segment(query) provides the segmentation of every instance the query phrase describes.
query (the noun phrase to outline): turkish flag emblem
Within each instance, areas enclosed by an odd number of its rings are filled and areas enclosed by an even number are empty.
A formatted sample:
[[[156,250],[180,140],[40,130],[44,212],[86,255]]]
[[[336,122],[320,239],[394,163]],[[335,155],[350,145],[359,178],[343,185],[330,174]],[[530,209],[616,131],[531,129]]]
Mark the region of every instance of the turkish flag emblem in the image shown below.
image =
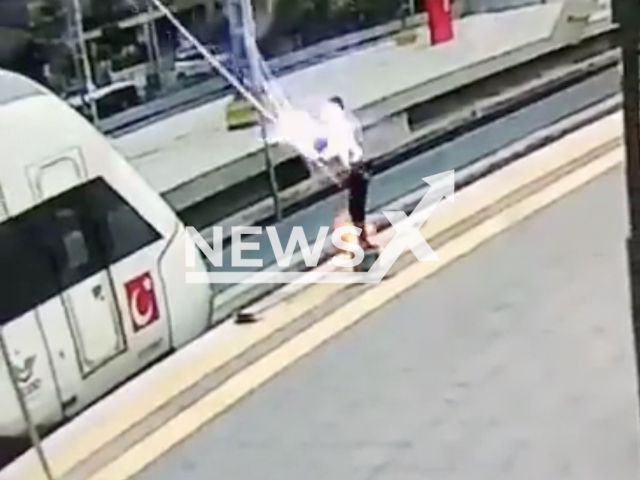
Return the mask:
[[[134,332],[137,332],[156,322],[160,316],[152,278],[150,273],[148,272],[127,282],[125,286]]]

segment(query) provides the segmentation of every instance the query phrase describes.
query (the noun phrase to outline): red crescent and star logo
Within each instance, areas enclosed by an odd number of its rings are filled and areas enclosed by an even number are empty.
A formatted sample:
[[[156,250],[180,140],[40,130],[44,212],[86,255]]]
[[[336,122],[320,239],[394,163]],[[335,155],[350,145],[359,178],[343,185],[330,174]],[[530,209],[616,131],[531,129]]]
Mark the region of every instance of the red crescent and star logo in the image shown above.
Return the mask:
[[[137,332],[156,322],[160,316],[151,273],[147,272],[127,282],[125,286],[134,332]]]

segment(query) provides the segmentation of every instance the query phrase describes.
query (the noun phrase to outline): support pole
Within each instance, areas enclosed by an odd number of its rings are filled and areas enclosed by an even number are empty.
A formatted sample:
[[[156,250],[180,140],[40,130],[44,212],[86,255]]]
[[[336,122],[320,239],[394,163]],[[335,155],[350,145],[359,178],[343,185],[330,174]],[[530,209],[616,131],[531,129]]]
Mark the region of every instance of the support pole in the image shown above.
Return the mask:
[[[627,240],[627,248],[633,331],[636,360],[636,376],[640,375],[640,107],[638,46],[640,38],[640,3],[636,0],[612,0],[613,19],[621,27],[618,31],[622,53],[623,76],[622,81],[624,129],[624,135],[626,154],[626,179],[629,219],[629,232]],[[640,388],[640,378],[638,378],[638,388]]]
[[[25,399],[19,385],[14,368],[9,355],[9,351],[3,335],[2,329],[0,329],[0,355],[7,366],[11,383],[14,390],[30,436],[32,444],[36,451],[44,471],[45,475],[48,480],[54,480],[50,467],[43,450],[40,439],[38,435],[37,430],[30,413]]]
[[[277,119],[273,113],[269,112],[251,92],[224,66],[190,33],[167,7],[163,4],[161,0],[150,0],[165,16],[173,25],[188,41],[193,46],[194,46],[213,67],[248,101],[260,112],[268,119],[272,121]],[[131,2],[135,0],[127,0]]]
[[[249,0],[229,0],[237,3],[235,12],[240,14],[236,21],[236,35],[231,37],[238,42],[242,42],[242,46],[238,46],[238,51],[242,52],[241,57],[242,68],[247,68],[245,77],[248,81],[250,88],[257,97],[264,93],[266,80],[262,74],[259,52],[257,47],[255,21],[253,13],[253,6]],[[258,111],[265,163],[265,167],[268,173],[271,192],[274,203],[274,212],[276,221],[280,221],[282,217],[279,189],[272,157],[267,136],[266,123],[267,119],[262,113]],[[230,7],[234,8],[233,2]]]
[[[84,30],[82,16],[82,7],[79,0],[73,0],[74,15],[76,26],[77,39],[81,54],[85,83],[89,100],[91,115],[93,123],[97,127],[99,123],[99,120],[94,93],[95,93],[95,86],[93,80],[93,76],[88,53],[84,36]]]
[[[76,27],[75,18],[73,5],[66,4],[65,7],[65,17],[67,24],[67,38],[68,46],[72,53],[73,66],[76,78],[80,80],[82,79],[82,75],[81,54],[79,50],[78,38],[76,32],[75,33]]]
[[[416,0],[407,0],[407,11],[409,18],[413,18],[415,16],[416,12]]]
[[[154,10],[153,5],[149,0],[145,0],[145,12],[147,16],[147,20],[144,25],[144,30],[147,40],[149,59],[151,69],[150,76],[153,80],[154,84],[152,86],[153,89],[157,89],[161,88],[160,73],[160,51],[158,43],[155,21],[152,17]]]
[[[269,175],[269,179],[272,196],[274,203],[274,211],[275,217],[278,222],[282,220],[282,210],[277,179],[268,141],[266,128],[265,124],[266,122],[265,118],[260,113],[260,123],[261,135],[263,143],[263,148],[265,159],[265,165]]]

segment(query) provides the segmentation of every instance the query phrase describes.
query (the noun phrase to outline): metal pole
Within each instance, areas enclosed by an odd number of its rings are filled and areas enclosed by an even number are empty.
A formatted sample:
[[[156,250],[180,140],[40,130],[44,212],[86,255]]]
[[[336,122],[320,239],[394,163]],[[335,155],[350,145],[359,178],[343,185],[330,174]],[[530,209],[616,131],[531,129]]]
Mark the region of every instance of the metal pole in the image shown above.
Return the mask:
[[[408,4],[408,10],[409,18],[411,19],[415,16],[416,10],[415,0],[407,0]]]
[[[268,170],[270,185],[274,202],[274,210],[276,221],[282,221],[282,211],[278,186],[275,171],[275,167],[272,160],[270,149],[267,137],[267,134],[264,117],[260,114],[260,123],[261,135],[263,143],[263,149],[265,157],[265,162],[267,170]]]
[[[84,37],[84,32],[82,16],[82,7],[79,0],[73,0],[74,15],[76,26],[78,43],[80,48],[85,80],[85,84],[89,98],[92,119],[95,126],[98,126],[99,120],[94,94],[95,88],[92,71]]]
[[[153,46],[155,52],[156,64],[157,73],[159,74],[161,70],[161,52],[158,37],[157,27],[155,19],[151,19],[151,31]],[[153,5],[149,4],[149,11],[150,15],[154,11],[152,6]]]
[[[622,52],[623,77],[622,79],[623,101],[624,133],[626,152],[626,181],[629,216],[629,234],[627,240],[627,248],[633,331],[636,360],[636,375],[640,375],[640,108],[638,44],[640,37],[640,4],[635,0],[614,0],[612,4],[614,21],[620,25],[619,36]],[[637,384],[640,389],[640,377]]]
[[[239,80],[235,78],[233,74],[226,68],[180,23],[172,12],[163,4],[161,0],[150,0],[166,17],[174,26],[203,56],[224,78],[259,111],[269,120],[276,120],[275,115],[267,110],[253,94],[253,93],[246,89]]]
[[[235,88],[242,95],[254,106],[260,116],[261,134],[264,146],[266,168],[269,173],[270,183],[274,199],[275,216],[278,220],[282,218],[282,214],[276,178],[268,144],[265,122],[276,120],[275,116],[267,110],[252,90],[245,87],[242,82],[237,79],[209,52],[199,42],[175,17],[171,11],[159,0],[150,0],[167,18],[175,27]],[[231,17],[232,29],[231,35],[234,49],[238,48],[238,42],[242,42],[246,45],[243,51],[247,52],[246,32],[241,36],[235,30],[239,21],[247,28],[246,15],[250,15],[250,22],[253,26],[251,11],[246,9],[246,3],[240,3],[242,18],[236,18],[238,13],[234,6],[239,0],[227,0]],[[255,56],[249,54],[249,58],[250,70],[253,75],[259,75],[255,65]]]
[[[252,4],[249,0],[240,0],[242,15],[241,24],[243,28],[242,36],[237,38],[245,43],[243,50],[245,54],[249,69],[250,82],[253,92],[259,95],[264,92],[265,83],[265,79],[262,74],[258,49],[255,34],[256,30]],[[269,176],[270,187],[274,203],[274,213],[277,221],[282,220],[282,212],[278,185],[274,166],[268,141],[264,115],[258,112],[263,148],[265,159],[265,166]]]
[[[21,390],[9,355],[9,351],[4,339],[2,330],[0,327],[0,352],[7,366],[11,383],[15,392],[21,410],[28,428],[29,434],[32,442],[43,468],[45,475],[48,480],[54,480],[51,470],[43,450],[36,428]]]
[[[157,35],[155,27],[155,22],[152,17],[154,11],[153,6],[149,0],[145,1],[146,7],[147,20],[144,27],[148,45],[149,53],[153,74],[158,75],[159,73],[159,64],[160,58],[159,47],[157,41]]]
[[[76,78],[81,79],[82,69],[80,57],[80,53],[78,50],[78,45],[77,36],[75,32],[75,25],[73,8],[69,8],[68,4],[65,9],[65,16],[67,24],[67,40],[69,44],[69,47],[72,53],[72,59]]]

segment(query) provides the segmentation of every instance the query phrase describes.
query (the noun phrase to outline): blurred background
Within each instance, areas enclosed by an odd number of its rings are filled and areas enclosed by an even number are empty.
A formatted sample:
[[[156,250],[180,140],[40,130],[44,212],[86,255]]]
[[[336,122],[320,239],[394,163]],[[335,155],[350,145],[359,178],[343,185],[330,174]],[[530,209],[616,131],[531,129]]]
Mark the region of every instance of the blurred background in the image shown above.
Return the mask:
[[[78,108],[86,107],[86,78],[90,77],[97,90],[99,117],[104,119],[140,104],[171,95],[202,82],[219,82],[217,88],[223,89],[225,84],[198,52],[183,41],[169,21],[146,0],[0,0],[0,67],[23,73],[45,84]],[[273,61],[273,71],[299,68],[383,35],[413,20],[423,12],[422,0],[253,0],[253,5],[259,46],[265,57]],[[230,43],[225,0],[167,0],[166,4],[192,33],[223,62],[229,62]],[[454,0],[453,7],[456,16],[538,3],[544,0]]]

